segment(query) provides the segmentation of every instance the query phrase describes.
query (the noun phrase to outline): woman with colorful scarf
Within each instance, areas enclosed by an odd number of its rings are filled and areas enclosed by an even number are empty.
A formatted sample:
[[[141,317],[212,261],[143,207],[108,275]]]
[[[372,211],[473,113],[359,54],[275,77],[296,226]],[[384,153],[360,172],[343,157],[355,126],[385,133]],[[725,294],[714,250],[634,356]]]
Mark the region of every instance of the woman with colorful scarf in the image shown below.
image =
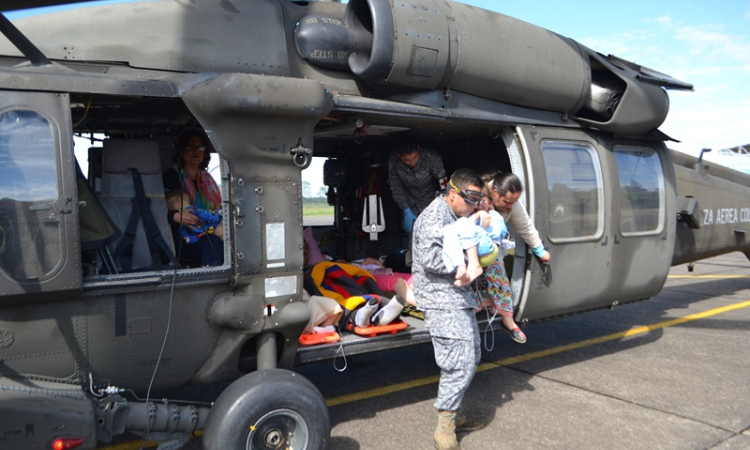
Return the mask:
[[[199,263],[203,266],[213,266],[222,265],[224,261],[223,240],[223,224],[204,224],[201,217],[215,217],[221,210],[221,193],[217,184],[207,169],[210,158],[207,138],[198,132],[189,132],[181,135],[177,140],[174,159],[175,167],[166,171],[163,175],[164,186],[167,191],[179,191],[182,195],[170,195],[168,219],[172,227],[173,238],[175,243],[175,252],[179,260]],[[185,234],[192,234],[192,239],[182,239]]]

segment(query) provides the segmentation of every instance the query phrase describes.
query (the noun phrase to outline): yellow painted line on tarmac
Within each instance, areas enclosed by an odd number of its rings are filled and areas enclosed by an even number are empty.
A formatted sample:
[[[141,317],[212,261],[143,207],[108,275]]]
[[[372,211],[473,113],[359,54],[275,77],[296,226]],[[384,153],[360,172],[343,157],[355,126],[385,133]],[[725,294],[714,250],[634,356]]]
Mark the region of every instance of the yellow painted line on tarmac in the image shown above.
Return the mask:
[[[743,308],[750,307],[750,300],[739,303],[714,309],[651,325],[636,327],[626,331],[611,334],[571,344],[531,353],[507,358],[479,365],[476,372],[482,372],[500,367],[532,360],[611,341],[647,333],[659,329],[705,318]],[[327,405],[331,407],[359,401],[436,383],[439,381],[439,376],[436,375],[393,385],[332,398],[327,400]]]
[[[143,442],[142,440],[135,440],[137,441],[132,441],[99,448],[97,447],[98,450],[137,450],[141,449]],[[150,441],[149,439],[143,447],[144,449],[157,447],[161,442]],[[191,438],[202,436],[203,432],[197,429],[190,437]]]
[[[675,279],[689,278],[704,279],[722,279],[745,278],[750,278],[750,275],[669,275],[668,278]]]
[[[423,378],[374,389],[346,395],[332,398],[326,401],[328,407],[336,406],[385,395],[436,383],[439,381],[439,375],[432,376]]]
[[[139,440],[120,444],[118,444],[101,448],[100,450],[139,450],[141,447],[143,441]],[[153,448],[159,445],[159,443],[152,441],[148,441],[143,448]]]
[[[502,367],[558,354],[594,345],[647,333],[656,330],[689,322],[744,308],[750,307],[750,300],[734,304],[650,325],[637,327],[628,330],[558,347],[503,359],[479,365],[476,372],[481,372]],[[331,398],[326,401],[328,407],[336,406],[351,403],[411,389],[439,382],[439,376],[435,375],[392,385],[351,394]],[[139,440],[101,448],[100,450],[137,450],[141,448],[142,441]],[[157,447],[157,443],[149,441],[144,448]],[[201,436],[202,432],[196,431],[193,436]]]

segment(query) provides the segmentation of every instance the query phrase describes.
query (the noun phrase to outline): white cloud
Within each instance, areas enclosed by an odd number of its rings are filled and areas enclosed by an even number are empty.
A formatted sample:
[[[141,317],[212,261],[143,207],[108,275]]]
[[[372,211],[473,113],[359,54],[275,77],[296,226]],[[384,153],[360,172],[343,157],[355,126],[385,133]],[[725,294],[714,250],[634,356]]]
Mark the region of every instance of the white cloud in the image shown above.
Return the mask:
[[[590,37],[586,37],[579,39],[582,44],[596,51],[600,51],[604,54],[611,54],[625,59],[632,58],[633,55],[640,54],[647,45],[653,42],[654,34],[646,30],[632,30],[626,32],[610,35],[603,38]]]
[[[705,155],[704,159],[744,173],[750,173],[750,155],[739,155],[735,154],[729,155],[712,152]]]
[[[675,139],[682,141],[682,143],[672,143],[670,147],[695,155],[699,153],[702,148],[711,148],[716,150],[745,144],[750,142],[750,135],[745,128],[738,125],[744,122],[750,107],[750,102],[733,105],[702,103],[698,102],[692,107],[681,106],[671,110],[667,120],[660,128],[664,132]]]
[[[695,85],[695,92],[682,92],[670,91],[671,108],[666,121],[659,129],[682,143],[668,143],[670,148],[697,156],[703,147],[715,150],[705,159],[750,173],[750,157],[738,159],[719,155],[717,150],[750,143],[750,133],[745,125],[750,114],[750,91],[747,87],[747,75],[750,71],[750,38],[746,35],[739,35],[726,32],[724,26],[713,24],[682,24],[667,16],[661,16],[645,21],[655,27],[650,37],[655,41],[647,47],[632,49],[640,57],[654,58],[654,68]]]
[[[661,16],[651,19],[648,18],[644,21],[647,23],[653,23],[661,26],[668,27],[672,27],[673,25],[673,19],[669,16]]]
[[[694,56],[699,56],[704,59],[714,60],[715,62],[724,63],[739,62],[744,65],[750,62],[750,44],[745,37],[724,33],[721,26],[680,26],[675,29],[674,36],[676,40],[686,43],[690,46],[687,50]]]
[[[727,69],[723,67],[709,66],[696,65],[695,67],[687,67],[683,70],[684,76],[689,77],[715,77],[727,74]]]
[[[748,73],[750,73],[750,34],[740,29],[730,28],[729,24],[710,23],[702,17],[686,22],[677,19],[671,15],[661,15],[642,19],[641,26],[629,30],[574,38],[586,46],[606,54],[612,54],[670,75],[695,86],[695,92],[669,91],[671,105],[668,117],[660,130],[682,143],[668,143],[669,147],[697,156],[702,148],[713,148],[713,156],[721,149],[750,143],[750,133],[746,125],[750,112],[750,90],[747,86]],[[733,161],[732,166],[750,172],[750,166]],[[730,163],[724,158],[720,163]],[[747,16],[750,20],[750,7]]]

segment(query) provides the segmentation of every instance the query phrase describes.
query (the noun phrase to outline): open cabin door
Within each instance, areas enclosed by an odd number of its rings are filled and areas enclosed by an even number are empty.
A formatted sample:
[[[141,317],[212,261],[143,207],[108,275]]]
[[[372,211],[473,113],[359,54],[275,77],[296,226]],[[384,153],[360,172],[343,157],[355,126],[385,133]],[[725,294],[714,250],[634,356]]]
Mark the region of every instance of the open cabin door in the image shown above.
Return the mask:
[[[0,96],[0,165],[2,172],[0,179],[0,295],[0,303],[22,299],[23,294],[34,294],[34,300],[66,297],[65,293],[75,294],[81,290],[80,249],[77,216],[78,209],[71,130],[69,96],[64,94],[1,91]]]
[[[519,317],[533,320],[643,299],[656,294],[663,286],[671,264],[675,235],[675,198],[673,165],[667,149],[661,142],[625,141],[577,130],[538,128],[522,128],[521,133],[529,154],[533,175],[535,197],[528,200],[533,209],[532,217],[552,257],[551,264],[546,270],[534,261],[529,264],[524,283],[525,292],[517,309]]]

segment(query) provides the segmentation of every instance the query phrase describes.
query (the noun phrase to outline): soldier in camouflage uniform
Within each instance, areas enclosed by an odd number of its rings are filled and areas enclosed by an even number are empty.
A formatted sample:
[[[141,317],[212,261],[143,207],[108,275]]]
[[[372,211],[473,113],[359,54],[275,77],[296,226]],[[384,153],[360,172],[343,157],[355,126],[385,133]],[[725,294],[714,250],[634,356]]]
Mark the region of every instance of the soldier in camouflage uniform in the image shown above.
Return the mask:
[[[403,212],[404,216],[404,227],[407,232],[412,232],[412,226],[417,217],[430,203],[435,197],[436,191],[445,189],[446,174],[441,157],[434,150],[420,149],[418,145],[410,144],[400,148],[397,152],[390,155],[389,163],[388,182],[394,199]]]
[[[461,401],[474,375],[481,356],[480,336],[474,310],[477,303],[472,294],[468,280],[460,280],[446,268],[442,256],[444,226],[455,222],[457,218],[469,216],[483,200],[483,182],[477,173],[469,169],[460,169],[452,175],[451,180],[458,189],[451,189],[444,195],[435,198],[416,220],[413,236],[413,259],[412,268],[414,292],[418,306],[424,311],[425,320],[430,332],[437,364],[441,369],[438,395],[435,406],[438,410],[439,420],[434,437],[438,450],[459,450],[455,432],[479,429],[483,426],[482,421],[466,418],[460,411]]]

